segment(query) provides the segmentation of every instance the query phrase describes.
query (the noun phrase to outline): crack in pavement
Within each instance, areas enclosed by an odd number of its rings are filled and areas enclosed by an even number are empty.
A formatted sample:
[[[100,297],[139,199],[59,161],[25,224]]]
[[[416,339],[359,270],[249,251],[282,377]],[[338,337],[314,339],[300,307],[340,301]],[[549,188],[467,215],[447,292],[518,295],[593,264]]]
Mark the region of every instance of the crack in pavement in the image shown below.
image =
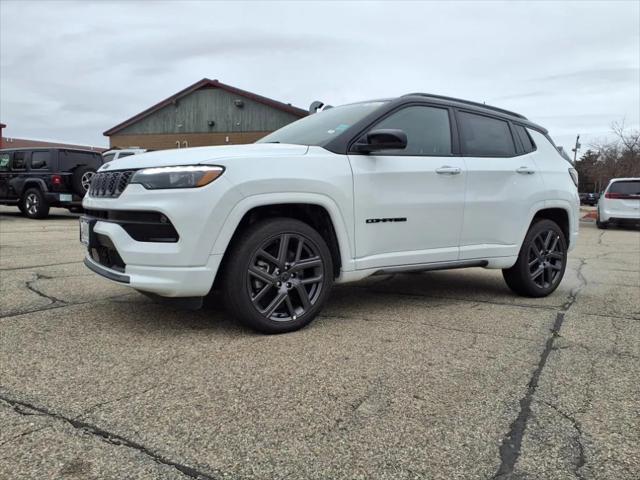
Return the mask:
[[[18,316],[47,311],[56,309],[96,303],[101,303],[120,298],[132,295],[132,291],[127,293],[96,299],[79,302],[68,302],[61,300],[58,302],[50,303],[43,307],[33,309],[14,312],[3,315],[0,316],[0,320],[2,320]]]
[[[13,442],[23,437],[27,436],[45,429],[50,428],[48,425],[26,431],[12,437],[11,437],[0,444],[0,448],[1,447],[8,444]]]
[[[50,305],[61,304],[67,304],[67,302],[45,293],[39,290],[33,286],[33,283],[43,279],[53,279],[53,277],[47,276],[40,273],[35,273],[36,278],[29,281],[25,282],[27,289],[35,293],[41,297],[46,299],[50,301]]]
[[[530,378],[525,395],[520,400],[520,410],[516,418],[512,423],[509,431],[504,437],[499,450],[501,463],[492,478],[493,480],[510,478],[521,453],[522,444],[528,421],[531,415],[531,407],[541,375],[550,354],[553,349],[556,338],[560,336],[560,332],[565,318],[565,314],[574,304],[580,291],[587,285],[587,281],[582,273],[582,269],[586,263],[585,258],[580,258],[580,264],[577,269],[577,276],[581,283],[577,288],[573,289],[557,314],[550,334],[545,343],[545,347],[541,355],[537,366]]]
[[[553,409],[563,417],[569,421],[576,432],[576,436],[574,438],[578,448],[578,455],[574,462],[574,475],[581,480],[585,480],[584,476],[580,471],[586,463],[586,457],[582,440],[583,432],[580,424],[572,415],[565,412],[555,405],[546,401],[541,402]]]
[[[198,480],[218,480],[219,477],[215,477],[211,474],[200,471],[193,467],[172,460],[159,453],[153,451],[141,444],[116,433],[110,432],[90,423],[75,418],[71,418],[55,412],[47,408],[39,406],[23,401],[0,395],[0,399],[13,407],[17,413],[25,414],[14,407],[18,406],[29,409],[56,420],[64,422],[70,425],[75,429],[80,430],[94,436],[107,443],[114,445],[123,446],[131,449],[143,454],[159,464],[172,467],[188,477]]]
[[[33,269],[49,267],[54,266],[67,265],[76,264],[80,264],[83,262],[79,261],[75,261],[71,262],[65,262],[49,264],[37,265],[20,267],[10,268],[0,268],[0,272],[7,271],[20,270]]]

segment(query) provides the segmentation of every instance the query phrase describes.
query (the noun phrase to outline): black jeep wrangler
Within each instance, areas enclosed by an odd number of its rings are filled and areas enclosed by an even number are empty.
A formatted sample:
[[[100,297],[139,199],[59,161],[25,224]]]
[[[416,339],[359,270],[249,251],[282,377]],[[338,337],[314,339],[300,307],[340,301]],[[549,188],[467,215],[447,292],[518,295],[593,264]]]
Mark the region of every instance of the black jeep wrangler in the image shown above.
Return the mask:
[[[46,218],[50,207],[60,207],[80,212],[82,199],[87,191],[93,176],[103,162],[100,153],[92,151],[66,148],[22,148],[18,149],[0,149],[0,204],[17,206],[23,214],[30,218]]]

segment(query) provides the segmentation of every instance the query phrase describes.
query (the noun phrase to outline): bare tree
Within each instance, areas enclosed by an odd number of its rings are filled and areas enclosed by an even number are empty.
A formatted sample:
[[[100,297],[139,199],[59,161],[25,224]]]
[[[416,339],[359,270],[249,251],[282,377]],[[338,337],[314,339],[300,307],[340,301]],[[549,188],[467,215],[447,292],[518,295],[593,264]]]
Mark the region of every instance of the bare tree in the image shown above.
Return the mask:
[[[581,190],[588,191],[600,191],[604,189],[611,178],[628,177],[640,177],[640,130],[629,130],[625,125],[625,120],[618,122],[613,122],[610,127],[613,134],[613,140],[593,143],[576,164],[581,180]]]

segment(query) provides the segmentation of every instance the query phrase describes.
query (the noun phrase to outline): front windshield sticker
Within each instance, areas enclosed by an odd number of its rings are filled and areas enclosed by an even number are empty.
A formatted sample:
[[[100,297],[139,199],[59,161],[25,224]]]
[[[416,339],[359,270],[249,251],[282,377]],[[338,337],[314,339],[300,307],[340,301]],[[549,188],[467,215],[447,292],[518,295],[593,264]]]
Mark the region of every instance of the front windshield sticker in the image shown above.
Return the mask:
[[[332,129],[327,130],[328,135],[329,134],[332,134],[337,133],[335,132],[341,133],[350,127],[350,125],[344,124],[339,124],[339,125]]]

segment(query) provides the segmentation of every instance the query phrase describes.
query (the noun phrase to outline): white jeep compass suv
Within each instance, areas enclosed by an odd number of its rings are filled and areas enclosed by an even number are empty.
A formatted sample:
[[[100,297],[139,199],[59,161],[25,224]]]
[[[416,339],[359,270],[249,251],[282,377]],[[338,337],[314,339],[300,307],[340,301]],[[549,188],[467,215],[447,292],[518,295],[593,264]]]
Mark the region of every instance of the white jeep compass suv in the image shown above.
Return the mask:
[[[99,170],[83,203],[87,215],[80,219],[81,241],[87,245],[86,265],[94,272],[148,294],[164,297],[186,297],[198,306],[214,286],[222,291],[231,312],[253,329],[273,333],[295,330],[311,322],[326,301],[333,284],[360,280],[371,275],[481,266],[502,269],[508,286],[518,294],[535,297],[546,296],[556,289],[565,272],[568,251],[575,246],[578,230],[577,174],[555,148],[545,129],[518,114],[474,102],[426,94],[411,94],[398,98],[355,103],[321,111],[282,128],[252,145],[205,147],[145,153],[110,162]]]

